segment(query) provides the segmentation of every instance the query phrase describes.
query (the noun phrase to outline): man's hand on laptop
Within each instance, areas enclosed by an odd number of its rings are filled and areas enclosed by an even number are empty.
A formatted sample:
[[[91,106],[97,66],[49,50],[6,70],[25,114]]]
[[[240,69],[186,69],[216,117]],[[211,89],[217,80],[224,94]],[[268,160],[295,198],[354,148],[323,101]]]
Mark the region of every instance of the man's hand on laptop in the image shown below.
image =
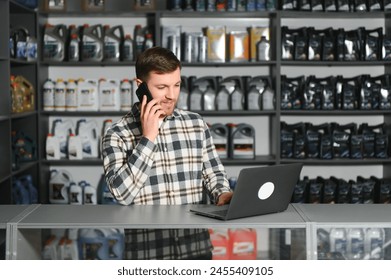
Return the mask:
[[[230,201],[232,197],[233,193],[231,192],[224,192],[226,193],[222,193],[218,198],[217,205],[220,206],[226,204],[228,204]]]

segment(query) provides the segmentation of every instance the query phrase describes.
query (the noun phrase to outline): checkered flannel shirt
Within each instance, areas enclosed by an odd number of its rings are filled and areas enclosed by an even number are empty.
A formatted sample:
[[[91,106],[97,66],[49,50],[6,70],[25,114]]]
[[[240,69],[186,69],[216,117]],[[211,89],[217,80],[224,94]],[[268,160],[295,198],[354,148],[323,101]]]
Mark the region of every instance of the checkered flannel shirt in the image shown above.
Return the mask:
[[[106,180],[113,195],[122,205],[167,205],[198,204],[203,202],[203,187],[205,187],[211,199],[214,203],[220,194],[230,191],[225,171],[215,149],[210,132],[206,124],[199,114],[175,109],[173,114],[165,118],[159,130],[159,134],[154,142],[142,136],[140,114],[136,103],[130,112],[107,130],[102,140],[102,150]],[[173,259],[192,258],[208,253],[212,248],[207,229],[164,229],[148,230],[144,229],[134,230],[128,229],[126,233],[126,259]]]

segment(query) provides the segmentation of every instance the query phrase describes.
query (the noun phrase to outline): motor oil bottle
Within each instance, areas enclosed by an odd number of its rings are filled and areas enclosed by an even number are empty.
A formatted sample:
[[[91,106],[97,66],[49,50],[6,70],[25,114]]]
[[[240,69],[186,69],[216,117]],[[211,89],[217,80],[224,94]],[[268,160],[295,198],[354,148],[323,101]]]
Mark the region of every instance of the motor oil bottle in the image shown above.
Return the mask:
[[[84,185],[83,198],[83,204],[86,205],[96,205],[97,203],[97,190],[94,186],[93,188],[89,183],[86,183],[85,187]]]
[[[240,259],[245,260],[255,260],[257,257],[257,235],[255,229],[229,229],[228,232],[229,239],[231,251],[231,259],[236,259],[236,260]]]
[[[14,44],[13,45],[14,49],[13,50],[14,58],[22,60],[26,60],[27,58],[26,47],[29,35],[29,33],[27,29],[23,27],[16,27],[11,30],[11,36],[13,39]]]
[[[100,111],[119,111],[121,106],[120,85],[120,84],[119,80],[111,79],[107,80],[105,79],[101,79],[99,83],[99,107]]]
[[[66,111],[77,111],[78,107],[78,100],[77,93],[78,95],[77,85],[74,79],[69,79],[66,86],[65,97],[65,107]]]
[[[37,61],[38,53],[38,46],[37,39],[33,36],[29,35],[27,40],[26,47],[26,57],[27,61]]]
[[[225,125],[221,123],[217,123],[210,126],[210,130],[214,145],[217,152],[220,158],[220,159],[224,159],[228,158],[229,143],[228,139],[229,133],[228,127]]]
[[[274,91],[268,85],[262,94],[262,109],[265,110],[273,110],[275,109],[274,102]]]
[[[108,259],[111,260],[119,260],[123,259],[123,255],[125,246],[124,239],[124,232],[117,229],[101,229],[103,232],[105,236],[108,241]]]
[[[239,85],[235,85],[234,90],[231,94],[230,96],[231,98],[230,102],[231,106],[231,110],[240,111],[244,110],[244,94],[242,90]]]
[[[230,110],[230,94],[225,85],[221,85],[216,97],[216,109],[219,111],[226,110]]]
[[[269,40],[267,40],[265,36],[262,36],[260,41],[257,44],[257,60],[260,61],[270,61],[270,44]]]
[[[84,24],[82,30],[82,44],[81,61],[102,61],[104,56],[103,28],[101,24],[96,24],[91,26],[87,24]]]
[[[197,111],[202,111],[203,97],[203,93],[200,89],[198,85],[195,85],[190,95],[190,110]]]
[[[99,107],[99,92],[98,81],[94,79],[80,79],[78,82],[78,110],[81,111],[98,111]]]
[[[19,84],[13,81],[11,83],[11,87],[12,105],[12,113],[18,113],[23,112],[23,105],[24,93],[22,89]]]
[[[184,110],[189,110],[189,96],[188,83],[186,77],[182,76],[181,79],[181,84],[179,98],[178,96],[177,108]]]
[[[19,178],[19,179],[24,188],[27,189],[29,197],[29,204],[34,204],[38,203],[38,193],[37,189],[34,185],[32,179],[32,175],[24,175],[20,177]]]
[[[57,111],[65,111],[66,109],[66,86],[63,79],[59,78],[58,78],[55,85],[54,92],[54,110]]]
[[[83,191],[82,187],[74,182],[72,182],[70,183],[69,194],[69,204],[74,205],[82,205],[83,203]]]
[[[220,84],[225,86],[229,93],[229,106],[230,110],[243,110],[245,101],[243,90],[243,84],[242,77],[238,76],[231,76],[224,78],[220,83]]]
[[[236,159],[255,159],[255,130],[253,126],[243,123],[239,124],[229,124],[230,132],[230,154],[231,158]]]
[[[78,35],[76,34],[72,34],[70,39],[68,52],[69,54],[69,61],[79,61],[80,57],[80,53],[79,44],[80,44]]]
[[[349,229],[347,234],[347,238],[348,244],[347,242],[348,252],[348,258],[354,260],[358,260],[363,259],[364,255],[364,232],[362,228],[353,228]]]
[[[73,180],[71,175],[68,171],[64,170],[58,170],[54,169],[50,171],[49,188],[49,199],[50,203],[55,204],[68,204],[69,202],[69,195],[68,193],[70,185]]]
[[[216,92],[217,84],[216,77],[209,76],[206,76],[199,78],[193,82],[195,85],[199,85],[200,88],[203,93],[202,98],[202,110],[207,111],[208,111],[216,110]]]
[[[44,82],[43,87],[43,110],[46,111],[53,111],[54,109],[54,95],[55,83],[50,79],[48,79]]]
[[[212,257],[213,260],[227,260],[231,259],[231,252],[229,244],[228,234],[227,230],[221,230],[214,230],[210,232],[210,239],[213,246]]]
[[[81,140],[80,136],[78,136],[72,133],[70,133],[68,143],[68,159],[71,160],[79,160],[83,159],[82,141]]]
[[[144,30],[141,25],[139,25],[139,24],[135,26],[134,31],[134,37],[133,35],[134,41],[134,51],[135,57],[134,56],[135,60],[137,57],[143,50],[145,38],[145,34]]]
[[[79,232],[78,245],[79,259],[84,260],[108,260],[108,241],[104,235],[104,233],[98,229],[81,229]]]
[[[147,33],[146,32],[145,37],[143,48],[143,51],[145,51],[145,50],[153,47],[154,46],[153,37],[151,33]]]
[[[53,121],[52,128],[52,134],[56,137],[58,138],[60,147],[60,157],[62,158],[66,158],[68,154],[68,139],[70,134],[74,132],[74,128],[73,123],[71,120],[67,120],[63,121],[62,119],[56,119]]]
[[[125,61],[134,61],[134,42],[130,34],[126,34],[124,39],[122,51],[122,60]]]
[[[129,79],[123,79],[120,84],[120,110],[123,111],[129,111],[131,108],[133,103],[132,100],[132,85]]]
[[[385,233],[383,228],[369,228],[366,230],[365,237],[365,251],[366,259],[377,260],[383,260],[384,258],[384,250],[383,248],[385,240]]]
[[[44,28],[43,50],[43,61],[63,61],[65,57],[65,46],[67,31],[67,27],[63,24],[59,24],[54,26],[50,24],[46,24]]]
[[[330,242],[330,252],[338,253],[342,255],[344,257],[346,257],[347,251],[347,241],[346,230],[342,228],[332,228],[330,231],[329,240],[330,238],[329,244]]]
[[[83,158],[98,158],[99,153],[98,152],[98,142],[97,125],[95,121],[93,120],[80,119],[77,123],[77,134],[80,138],[82,143],[82,150]]]
[[[17,84],[17,86],[21,91],[23,95],[23,106],[22,112],[31,111],[35,109],[35,92],[34,87],[27,79],[20,75],[19,75],[14,78],[13,82]]]
[[[107,61],[113,61],[117,62],[120,61],[120,55],[124,38],[124,32],[123,27],[122,25],[118,25],[113,27],[110,27],[110,25],[104,25],[104,60]]]
[[[49,133],[47,134],[46,143],[46,159],[49,160],[58,160],[61,158],[60,149],[60,145],[58,137],[57,137],[51,133]]]

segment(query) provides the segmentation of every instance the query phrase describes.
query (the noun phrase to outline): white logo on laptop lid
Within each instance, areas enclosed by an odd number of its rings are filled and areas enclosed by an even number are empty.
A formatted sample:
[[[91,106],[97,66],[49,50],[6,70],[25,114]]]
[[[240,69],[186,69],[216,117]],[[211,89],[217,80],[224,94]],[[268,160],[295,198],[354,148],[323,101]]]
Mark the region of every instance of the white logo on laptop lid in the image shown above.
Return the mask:
[[[275,187],[273,183],[271,182],[266,182],[260,187],[258,193],[258,197],[260,200],[264,200],[270,197],[274,191]]]

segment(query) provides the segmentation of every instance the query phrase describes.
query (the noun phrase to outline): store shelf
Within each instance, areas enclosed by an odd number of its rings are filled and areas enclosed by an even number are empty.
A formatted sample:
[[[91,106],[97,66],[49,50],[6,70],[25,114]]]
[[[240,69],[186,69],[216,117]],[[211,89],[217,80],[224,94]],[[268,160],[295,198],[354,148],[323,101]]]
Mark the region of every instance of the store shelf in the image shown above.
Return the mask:
[[[34,10],[31,9],[21,4],[14,0],[10,0],[10,12],[13,13],[34,13]]]
[[[353,67],[360,66],[380,66],[391,65],[391,61],[386,60],[374,61],[309,61],[287,60],[282,60],[281,62],[281,66],[302,66],[319,67],[323,67],[330,66],[328,67],[349,66]]]
[[[42,160],[42,163],[47,165],[62,166],[103,166],[103,160],[101,159],[95,158],[93,159],[71,160],[67,159],[55,160]]]
[[[376,19],[380,18],[384,18],[388,12],[379,11],[363,12],[338,12],[326,11],[328,12],[306,11],[283,10],[285,11],[279,11],[281,17],[286,18],[292,18],[315,19],[320,19],[318,18],[327,19],[347,19],[352,18],[350,19],[364,18],[369,19],[373,18]]]
[[[38,114],[37,111],[28,111],[30,112],[14,113],[11,115],[11,119],[19,119],[33,117],[37,115]]]
[[[286,116],[292,115],[293,116],[329,116],[333,115],[344,116],[363,116],[370,115],[368,116],[375,115],[387,115],[391,114],[391,110],[281,110],[281,115]]]
[[[30,161],[32,162],[21,163],[19,168],[17,170],[13,170],[11,175],[13,176],[17,176],[24,172],[25,172],[30,169],[34,167],[38,164],[38,161]]]
[[[348,159],[338,158],[327,160],[323,159],[288,159],[282,158],[280,163],[293,163],[298,162],[302,163],[306,165],[322,165],[327,166],[334,165],[338,166],[339,165],[345,166],[349,165],[353,166],[354,165],[378,165],[389,164],[391,163],[391,159],[390,158],[386,159],[373,158],[355,159]]]
[[[222,12],[218,11],[208,11],[204,12],[192,11],[179,11],[181,12],[173,11],[168,11],[166,10],[161,12],[161,17],[163,18],[167,17],[168,18],[190,18],[188,17],[195,18],[267,18],[276,15],[276,11],[268,11],[248,12],[234,12],[226,11]]]

